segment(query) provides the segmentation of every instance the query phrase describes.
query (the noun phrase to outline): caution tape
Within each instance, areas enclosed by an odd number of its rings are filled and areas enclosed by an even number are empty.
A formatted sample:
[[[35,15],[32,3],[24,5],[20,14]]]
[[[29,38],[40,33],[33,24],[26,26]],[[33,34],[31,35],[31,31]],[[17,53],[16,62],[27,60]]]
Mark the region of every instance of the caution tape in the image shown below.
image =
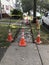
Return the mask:
[[[12,16],[22,16],[20,15],[9,15]]]

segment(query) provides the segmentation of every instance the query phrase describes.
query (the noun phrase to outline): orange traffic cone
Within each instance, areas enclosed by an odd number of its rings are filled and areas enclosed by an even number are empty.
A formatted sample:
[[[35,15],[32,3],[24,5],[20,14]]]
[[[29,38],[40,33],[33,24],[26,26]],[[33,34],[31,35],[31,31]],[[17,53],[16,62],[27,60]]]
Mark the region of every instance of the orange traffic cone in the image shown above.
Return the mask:
[[[40,40],[40,34],[38,34],[36,39],[35,42],[35,43],[39,44],[43,42]]]
[[[13,40],[12,34],[10,28],[9,31],[7,41],[10,42],[14,41]]]
[[[26,41],[24,37],[24,29],[22,29],[22,38],[20,39],[19,46],[23,46],[22,47],[26,46]]]

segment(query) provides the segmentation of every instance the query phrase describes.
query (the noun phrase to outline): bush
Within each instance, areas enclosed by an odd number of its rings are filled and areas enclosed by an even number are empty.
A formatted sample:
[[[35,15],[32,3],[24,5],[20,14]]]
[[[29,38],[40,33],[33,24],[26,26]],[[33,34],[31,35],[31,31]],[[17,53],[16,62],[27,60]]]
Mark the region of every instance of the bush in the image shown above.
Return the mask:
[[[12,11],[12,16],[11,17],[15,19],[22,19],[23,13],[22,12],[15,9]]]

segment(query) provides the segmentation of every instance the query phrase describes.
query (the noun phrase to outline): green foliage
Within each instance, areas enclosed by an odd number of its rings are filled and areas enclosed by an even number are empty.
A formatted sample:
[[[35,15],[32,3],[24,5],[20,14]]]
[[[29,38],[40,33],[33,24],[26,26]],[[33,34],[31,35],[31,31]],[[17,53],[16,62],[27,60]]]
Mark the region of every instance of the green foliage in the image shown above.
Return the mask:
[[[34,5],[33,7],[34,4],[34,0],[22,0],[22,5],[24,13],[25,12],[29,11],[28,12],[32,9],[33,9]],[[37,3],[37,7],[38,5],[43,9],[44,8],[48,10],[49,10],[49,0],[37,0],[36,5]]]
[[[23,13],[22,12],[15,9],[14,9],[11,14],[12,14],[12,17],[16,19],[22,18]]]
[[[45,9],[49,10],[49,0],[40,0],[42,1],[38,0],[37,1],[37,5],[40,5],[42,7],[40,8],[45,8]]]
[[[24,12],[28,12],[27,11],[29,12],[32,8],[33,10],[33,0],[22,0],[22,7]]]
[[[12,11],[12,15],[22,15],[22,12],[15,9]]]

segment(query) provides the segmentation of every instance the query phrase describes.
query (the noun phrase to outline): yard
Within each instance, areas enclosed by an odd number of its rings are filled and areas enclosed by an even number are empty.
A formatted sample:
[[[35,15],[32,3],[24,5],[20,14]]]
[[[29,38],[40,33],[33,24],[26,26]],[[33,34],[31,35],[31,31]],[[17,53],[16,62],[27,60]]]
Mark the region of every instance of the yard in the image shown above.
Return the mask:
[[[4,22],[4,23],[0,23],[0,46],[2,48],[2,47],[8,47],[11,44],[5,40],[6,40],[9,32],[9,28],[11,30],[11,32],[14,39],[14,36],[15,36],[16,32],[19,28],[21,28],[21,26],[14,24],[13,23],[15,23],[15,22],[19,22],[20,20],[11,20],[11,22],[10,22],[10,20],[7,20],[7,19],[3,20],[2,21],[0,20],[0,22]],[[7,25],[6,23],[8,23]],[[6,23],[5,23],[6,22]],[[12,22],[13,22],[13,23]],[[9,24],[10,23],[10,24]],[[11,23],[12,23],[12,24]]]

